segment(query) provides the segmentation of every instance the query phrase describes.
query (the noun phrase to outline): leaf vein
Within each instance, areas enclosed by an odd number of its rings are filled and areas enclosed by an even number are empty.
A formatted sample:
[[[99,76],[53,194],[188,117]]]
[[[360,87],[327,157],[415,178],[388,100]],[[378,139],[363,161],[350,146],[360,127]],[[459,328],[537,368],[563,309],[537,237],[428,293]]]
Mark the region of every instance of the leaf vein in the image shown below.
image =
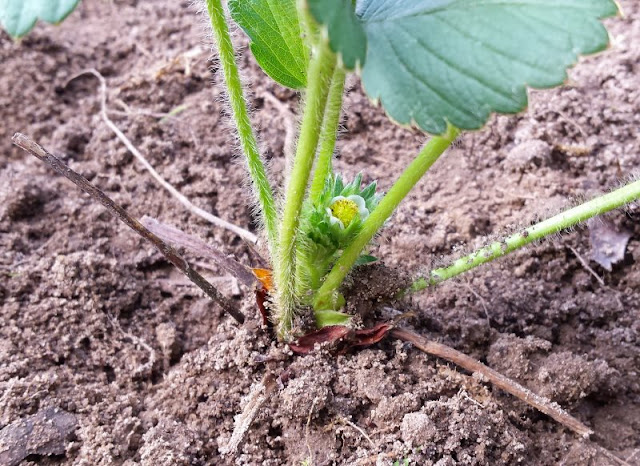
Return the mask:
[[[446,95],[429,84],[427,80],[426,80],[410,67],[404,60],[402,56],[397,49],[393,41],[389,39],[387,35],[383,33],[382,35],[393,50],[401,66],[420,84],[434,95],[445,104],[451,108],[458,111],[463,114],[465,114],[474,120],[478,117],[466,109],[458,106],[451,102]]]

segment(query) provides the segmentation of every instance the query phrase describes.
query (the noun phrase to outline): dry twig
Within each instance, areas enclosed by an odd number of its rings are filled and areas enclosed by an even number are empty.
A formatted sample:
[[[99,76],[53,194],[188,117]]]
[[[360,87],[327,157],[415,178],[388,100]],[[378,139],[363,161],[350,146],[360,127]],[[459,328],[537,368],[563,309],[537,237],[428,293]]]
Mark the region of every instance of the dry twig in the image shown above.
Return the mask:
[[[257,242],[257,236],[246,230],[222,219],[194,205],[188,198],[183,195],[160,175],[120,129],[118,128],[108,116],[107,103],[107,90],[106,81],[102,75],[95,69],[89,69],[78,74],[70,79],[67,83],[81,76],[89,74],[95,77],[99,80],[101,88],[100,92],[101,112],[101,116],[106,125],[112,130],[117,137],[138,160],[157,182],[173,196],[190,212],[206,220],[215,225],[228,230],[254,244]]]
[[[236,452],[246,433],[248,431],[260,408],[266,399],[265,392],[265,386],[260,382],[252,388],[248,396],[248,400],[241,413],[235,417],[234,428],[232,435],[227,445],[220,450],[223,455],[231,454]]]
[[[307,419],[305,427],[305,443],[307,450],[309,454],[309,458],[310,464],[313,464],[314,455],[309,443],[309,430],[314,409],[318,400],[318,397],[314,397]]]
[[[273,373],[267,372],[263,377],[262,381],[252,386],[251,390],[246,399],[246,403],[241,413],[234,417],[234,430],[228,444],[220,449],[223,455],[235,453],[250,427],[260,409],[274,389],[276,385],[273,380]]]
[[[596,449],[604,456],[615,463],[621,466],[633,466],[626,460],[624,460],[618,457],[603,447],[599,446],[601,445],[596,445]]]
[[[198,237],[188,234],[170,225],[164,224],[153,218],[145,215],[141,220],[141,223],[160,238],[175,247],[182,247],[189,250],[198,255],[209,258],[231,275],[247,286],[253,286],[257,284],[258,280],[252,271],[247,267],[221,252]]]
[[[461,387],[459,390],[458,395],[464,398],[482,409],[486,409],[486,406],[469,395],[465,389]]]
[[[479,300],[484,311],[485,317],[490,328],[491,325],[491,321],[486,302],[484,298],[478,293],[473,289],[468,281],[465,281],[464,285],[468,290],[471,294],[472,294]]]
[[[103,192],[42,147],[21,133],[16,133],[12,139],[14,144],[39,159],[49,164],[55,171],[64,176],[93,198],[98,201],[111,213],[145,239],[153,244],[165,257],[169,261],[181,271],[195,284],[216,302],[240,324],[244,323],[244,315],[210,283],[196,271],[169,245],[149,230]]]
[[[566,246],[573,252],[573,253],[579,261],[581,264],[602,286],[606,286],[606,285],[603,279],[592,269],[584,258],[578,253],[576,249],[569,245]]]
[[[516,382],[508,378],[478,361],[446,345],[427,339],[411,331],[405,329],[395,328],[390,332],[392,337],[411,343],[417,348],[424,352],[449,361],[473,373],[481,374],[494,385],[537,409],[578,434],[580,437],[587,438],[594,433],[591,429],[562,409],[559,405],[544,397],[538,395]]]
[[[339,422],[345,425],[347,425],[351,427],[361,434],[370,444],[371,446],[374,450],[376,449],[376,445],[375,444],[363,429],[351,421],[346,418],[342,417],[343,418],[339,418]]]
[[[626,461],[627,462],[635,458],[640,452],[640,448],[639,448],[635,450],[626,458],[625,462]]]
[[[131,333],[125,331],[121,326],[118,319],[108,313],[107,318],[115,329],[122,334],[123,337],[131,341],[135,345],[144,349],[149,355],[149,360],[145,363],[140,365],[135,371],[138,374],[144,375],[151,372],[157,358],[155,350],[142,339]]]

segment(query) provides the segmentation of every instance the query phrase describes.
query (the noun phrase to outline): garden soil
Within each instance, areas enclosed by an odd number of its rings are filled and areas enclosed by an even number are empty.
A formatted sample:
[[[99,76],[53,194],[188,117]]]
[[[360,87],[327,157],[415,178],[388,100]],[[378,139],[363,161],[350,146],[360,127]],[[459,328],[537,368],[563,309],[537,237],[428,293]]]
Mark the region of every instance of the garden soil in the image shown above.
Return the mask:
[[[50,450],[31,437],[21,465],[387,465],[395,464],[440,465],[616,465],[612,455],[640,466],[640,210],[637,206],[607,215],[605,227],[631,235],[623,258],[607,270],[591,259],[598,229],[583,226],[400,303],[369,305],[364,320],[368,325],[411,310],[415,316],[401,324],[472,356],[559,403],[596,432],[591,440],[581,439],[546,416],[461,369],[398,341],[385,340],[367,349],[336,354],[324,350],[302,358],[274,341],[261,323],[252,290],[239,290],[204,258],[186,254],[247,314],[247,324],[238,326],[151,247],[50,168],[10,144],[12,133],[21,131],[50,149],[136,216],[149,215],[197,235],[246,264],[257,264],[256,257],[241,239],[189,213],[151,178],[100,118],[99,81],[81,71],[95,67],[107,79],[110,117],[169,182],[202,208],[250,230],[257,230],[242,160],[229,123],[205,20],[190,1],[86,0],[61,26],[41,25],[19,43],[0,35],[0,436],[6,444],[18,425],[32,425],[58,412],[72,429],[52,435]],[[583,59],[561,89],[532,92],[528,111],[522,115],[492,117],[485,130],[466,134],[436,165],[392,219],[372,251],[388,268],[415,276],[494,238],[617,186],[640,168],[640,2],[621,0],[626,16],[608,21],[614,44],[604,55]],[[361,171],[386,190],[426,139],[420,132],[394,126],[365,96],[357,79],[350,80],[336,169],[350,177]],[[262,147],[275,183],[283,183],[288,128],[296,124],[297,96],[269,81],[245,52],[241,62]],[[258,405],[255,419],[233,453],[226,453],[237,415]],[[381,289],[386,271],[379,266],[359,271],[361,288]],[[246,41],[236,31],[236,41],[246,53]]]

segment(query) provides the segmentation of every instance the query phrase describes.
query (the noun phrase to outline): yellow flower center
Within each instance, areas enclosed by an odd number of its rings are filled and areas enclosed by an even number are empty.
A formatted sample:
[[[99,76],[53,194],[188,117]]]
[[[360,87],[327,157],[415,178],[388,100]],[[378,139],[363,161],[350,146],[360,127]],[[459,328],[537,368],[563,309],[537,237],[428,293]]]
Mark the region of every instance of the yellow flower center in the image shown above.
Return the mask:
[[[350,199],[337,199],[330,207],[331,211],[334,217],[335,217],[341,221],[345,228],[351,223],[358,213],[359,209],[357,203]]]

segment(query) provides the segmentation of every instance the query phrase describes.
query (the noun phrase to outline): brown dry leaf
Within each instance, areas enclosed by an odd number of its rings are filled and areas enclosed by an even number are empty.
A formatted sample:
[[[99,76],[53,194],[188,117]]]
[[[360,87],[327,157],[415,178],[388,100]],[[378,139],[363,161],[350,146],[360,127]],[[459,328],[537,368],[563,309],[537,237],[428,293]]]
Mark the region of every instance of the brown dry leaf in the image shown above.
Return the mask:
[[[609,221],[601,219],[596,219],[588,223],[590,233],[591,251],[591,259],[596,262],[608,271],[612,271],[612,266],[621,261],[624,257],[627,245],[631,236],[630,232],[618,230],[614,224]]]
[[[379,342],[384,338],[393,327],[393,325],[386,323],[380,323],[371,328],[356,330],[354,333],[351,344],[354,346],[369,346]]]
[[[254,274],[250,268],[242,264],[196,236],[187,233],[171,225],[164,224],[153,218],[145,215],[141,220],[141,223],[164,241],[176,247],[182,247],[200,256],[211,260],[246,286],[253,287],[256,283],[258,276]]]
[[[261,284],[265,291],[270,292],[273,288],[273,280],[272,271],[268,269],[258,268],[251,268],[252,272]]]
[[[345,326],[336,325],[334,326],[328,326],[306,334],[300,337],[289,345],[292,350],[293,351],[298,354],[307,354],[314,350],[315,344],[330,343],[335,343],[347,336],[352,330]]]
[[[268,297],[268,293],[263,289],[255,290],[256,300],[257,305],[261,315],[264,326],[272,327],[271,322],[268,317],[268,313],[266,307],[266,302]]]
[[[335,344],[343,343],[345,344],[341,352],[353,347],[360,347],[369,346],[379,342],[386,336],[393,327],[393,325],[388,323],[380,323],[373,327],[357,330],[350,329],[349,327],[337,325],[325,327],[316,331],[311,332],[304,335],[288,346],[297,354],[307,354],[314,350],[315,345],[324,343]]]
[[[271,328],[273,323],[269,319],[266,303],[269,297],[269,293],[273,288],[273,284],[272,271],[268,269],[258,268],[251,268],[252,272],[257,279],[261,286],[255,290],[256,298],[256,302],[261,315],[262,316],[263,324]]]

